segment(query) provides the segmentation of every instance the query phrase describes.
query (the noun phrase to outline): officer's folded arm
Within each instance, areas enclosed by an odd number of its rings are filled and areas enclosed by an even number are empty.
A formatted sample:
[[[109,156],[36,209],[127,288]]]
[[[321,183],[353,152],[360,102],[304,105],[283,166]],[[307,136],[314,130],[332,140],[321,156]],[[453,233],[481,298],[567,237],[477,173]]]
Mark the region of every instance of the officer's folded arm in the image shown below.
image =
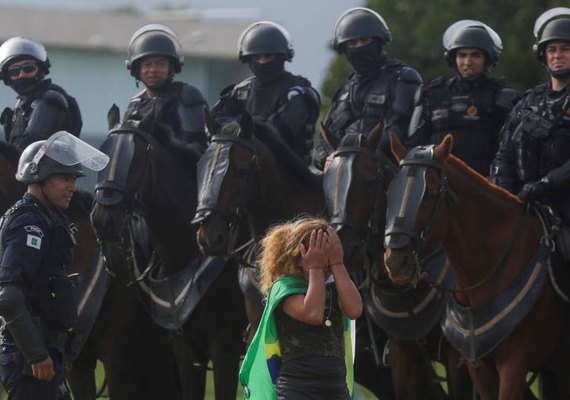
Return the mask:
[[[47,347],[41,334],[34,323],[31,315],[25,304],[24,294],[18,285],[14,284],[3,284],[0,288],[0,314],[5,320],[10,333],[14,339],[19,350],[27,361],[32,364],[45,360],[50,356]]]

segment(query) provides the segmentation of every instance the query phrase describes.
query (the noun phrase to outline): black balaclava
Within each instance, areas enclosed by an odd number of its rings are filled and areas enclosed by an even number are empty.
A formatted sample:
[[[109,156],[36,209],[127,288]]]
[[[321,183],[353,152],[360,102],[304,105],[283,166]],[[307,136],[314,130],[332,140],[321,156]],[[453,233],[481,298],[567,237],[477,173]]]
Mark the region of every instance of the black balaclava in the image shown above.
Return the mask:
[[[13,88],[19,95],[24,96],[29,94],[33,92],[41,81],[44,79],[41,73],[39,73],[34,77],[26,77],[15,80],[10,82],[9,86]]]
[[[357,73],[361,75],[373,75],[379,72],[383,62],[384,58],[382,51],[382,45],[380,41],[376,39],[369,43],[363,46],[355,48],[346,47],[345,53],[347,59]]]
[[[285,58],[282,54],[277,54],[274,59],[264,64],[257,62],[252,58],[250,59],[249,64],[250,69],[255,76],[262,82],[270,82],[277,78],[284,69]]]

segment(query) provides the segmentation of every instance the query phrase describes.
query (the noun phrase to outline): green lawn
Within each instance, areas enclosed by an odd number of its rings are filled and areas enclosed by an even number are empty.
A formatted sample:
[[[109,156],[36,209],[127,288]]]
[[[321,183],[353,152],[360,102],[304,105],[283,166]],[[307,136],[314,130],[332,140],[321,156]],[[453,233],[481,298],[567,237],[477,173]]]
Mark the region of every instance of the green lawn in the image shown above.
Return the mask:
[[[376,396],[371,393],[366,389],[355,384],[355,399],[360,400],[378,400]],[[211,372],[208,372],[207,389],[205,400],[214,400],[213,381]],[[103,369],[100,363],[98,366],[96,373],[96,378],[98,387],[101,387],[104,379]],[[438,363],[433,363],[440,376],[444,375],[443,367]],[[538,383],[535,381],[532,386],[532,390],[537,397],[538,395]],[[240,386],[238,387],[237,400],[241,400],[243,397],[243,393]],[[4,392],[0,389],[0,400],[3,400],[7,398]],[[100,399],[105,399],[108,398],[105,392]],[[530,379],[530,375],[526,378]]]

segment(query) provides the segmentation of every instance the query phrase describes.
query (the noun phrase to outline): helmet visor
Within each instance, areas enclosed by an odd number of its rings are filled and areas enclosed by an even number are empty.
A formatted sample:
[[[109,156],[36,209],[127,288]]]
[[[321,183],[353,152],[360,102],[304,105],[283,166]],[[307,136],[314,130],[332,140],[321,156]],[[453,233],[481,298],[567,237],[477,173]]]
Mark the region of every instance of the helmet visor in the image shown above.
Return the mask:
[[[51,136],[40,149],[36,155],[36,157],[44,155],[66,166],[81,164],[87,168],[95,171],[99,171],[106,167],[109,160],[108,156],[80,139],[65,131],[59,131]]]
[[[563,17],[570,18],[570,8],[564,7],[556,7],[545,12],[536,20],[533,31],[535,38],[537,38],[547,22],[549,22],[554,19],[559,19],[557,18]]]
[[[469,27],[482,27],[487,31],[491,38],[494,44],[499,50],[503,51],[503,44],[501,39],[499,35],[491,28],[485,24],[479,21],[475,20],[460,20],[448,27],[443,36],[443,47],[448,50],[449,50],[457,33]]]

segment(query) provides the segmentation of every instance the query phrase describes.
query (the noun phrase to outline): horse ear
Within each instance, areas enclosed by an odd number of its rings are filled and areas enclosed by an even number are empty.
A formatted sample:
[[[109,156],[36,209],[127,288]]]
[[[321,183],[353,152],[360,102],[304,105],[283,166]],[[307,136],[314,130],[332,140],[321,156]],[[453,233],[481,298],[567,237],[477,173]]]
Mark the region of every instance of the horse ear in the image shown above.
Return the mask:
[[[108,125],[108,129],[110,130],[116,127],[120,124],[120,111],[118,106],[114,103],[113,104],[109,110],[107,115]]]
[[[340,140],[338,136],[332,133],[326,128],[322,122],[321,121],[320,129],[321,135],[325,142],[334,150],[336,150],[339,144]]]
[[[246,111],[243,111],[241,117],[240,121],[241,131],[241,136],[246,139],[252,138],[251,137],[254,129],[254,122],[252,117],[250,113]]]
[[[395,158],[398,162],[404,158],[407,152],[407,151],[406,147],[402,144],[398,137],[393,133],[391,133],[390,136],[391,151]]]
[[[207,135],[210,137],[219,133],[221,129],[221,125],[214,119],[209,110],[206,106],[203,110],[204,119],[207,130]]]
[[[382,119],[371,131],[368,135],[367,137],[368,145],[369,149],[375,151],[378,147],[378,145],[382,138],[383,136],[385,123]]]
[[[447,158],[451,153],[453,145],[453,137],[451,134],[447,134],[439,145],[437,145],[434,151],[434,159],[439,160],[443,160]]]

